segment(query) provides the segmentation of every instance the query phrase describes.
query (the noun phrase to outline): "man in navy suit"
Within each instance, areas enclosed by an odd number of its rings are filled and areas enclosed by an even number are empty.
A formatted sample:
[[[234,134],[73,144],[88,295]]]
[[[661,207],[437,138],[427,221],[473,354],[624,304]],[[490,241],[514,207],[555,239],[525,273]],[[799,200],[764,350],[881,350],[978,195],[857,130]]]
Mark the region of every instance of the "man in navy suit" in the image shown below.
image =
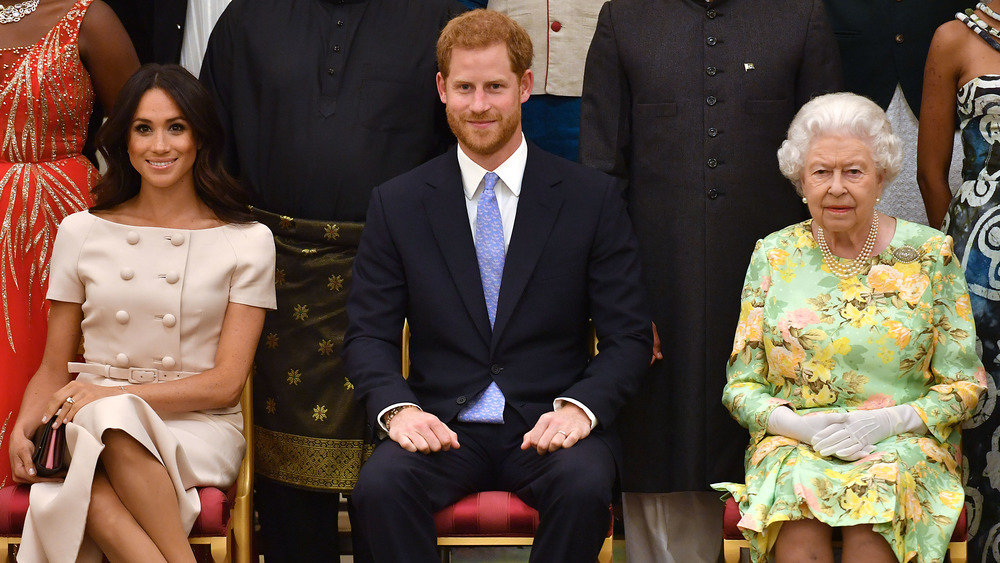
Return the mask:
[[[521,131],[520,104],[527,100],[533,85],[531,40],[523,29],[504,14],[478,9],[450,21],[438,39],[438,90],[459,146],[374,190],[354,267],[344,351],[347,370],[374,429],[385,437],[363,468],[353,495],[360,530],[377,562],[437,562],[433,513],[475,491],[511,490],[540,513],[541,520],[531,561],[594,561],[607,534],[619,446],[613,423],[622,405],[633,394],[652,354],[651,333],[636,245],[623,200],[612,178],[549,154],[526,142]],[[401,377],[401,332],[405,317],[411,328],[409,379]],[[592,321],[601,351],[591,360],[588,346]]]

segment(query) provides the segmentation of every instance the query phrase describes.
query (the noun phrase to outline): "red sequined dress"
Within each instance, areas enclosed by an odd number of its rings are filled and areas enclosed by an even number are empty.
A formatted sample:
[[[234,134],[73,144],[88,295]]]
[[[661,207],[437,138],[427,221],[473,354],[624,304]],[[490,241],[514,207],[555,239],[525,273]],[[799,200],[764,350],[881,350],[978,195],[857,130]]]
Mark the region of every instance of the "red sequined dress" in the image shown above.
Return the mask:
[[[27,383],[40,363],[46,336],[48,263],[58,224],[65,216],[90,206],[90,190],[99,177],[91,163],[81,155],[94,98],[91,80],[79,57],[78,40],[80,26],[91,0],[78,0],[65,16],[43,37],[33,45],[0,50],[0,232],[0,297],[2,301],[0,324],[0,487],[11,484],[8,449],[9,437]]]

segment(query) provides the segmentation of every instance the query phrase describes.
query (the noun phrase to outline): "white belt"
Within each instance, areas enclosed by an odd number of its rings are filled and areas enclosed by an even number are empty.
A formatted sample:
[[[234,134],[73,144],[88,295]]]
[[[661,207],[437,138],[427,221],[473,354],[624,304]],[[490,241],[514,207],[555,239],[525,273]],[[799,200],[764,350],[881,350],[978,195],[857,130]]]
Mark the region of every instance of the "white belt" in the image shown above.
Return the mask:
[[[118,380],[123,380],[137,384],[177,380],[196,374],[192,372],[169,371],[152,368],[118,368],[103,364],[68,362],[68,369],[69,373],[85,373]]]

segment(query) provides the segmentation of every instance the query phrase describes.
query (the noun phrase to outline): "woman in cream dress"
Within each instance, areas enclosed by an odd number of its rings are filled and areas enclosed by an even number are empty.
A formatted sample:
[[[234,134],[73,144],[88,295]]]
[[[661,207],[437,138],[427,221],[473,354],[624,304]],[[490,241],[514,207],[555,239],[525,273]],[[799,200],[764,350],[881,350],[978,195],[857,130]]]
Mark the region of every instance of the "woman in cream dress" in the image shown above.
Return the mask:
[[[250,367],[266,309],[274,307],[274,247],[270,231],[251,221],[237,184],[221,170],[222,130],[207,94],[192,76],[178,66],[146,65],[126,83],[97,141],[110,169],[95,191],[95,207],[65,218],[55,239],[48,296],[51,303],[48,338],[41,366],[29,384],[11,440],[11,463],[15,481],[34,483],[18,561],[99,561],[102,553],[112,561],[195,561],[186,538],[201,507],[194,486],[229,486],[235,478],[245,447],[238,401]],[[31,462],[31,437],[40,424],[65,425],[70,464],[65,479],[39,479]],[[81,333],[84,339],[84,363],[74,362]]]

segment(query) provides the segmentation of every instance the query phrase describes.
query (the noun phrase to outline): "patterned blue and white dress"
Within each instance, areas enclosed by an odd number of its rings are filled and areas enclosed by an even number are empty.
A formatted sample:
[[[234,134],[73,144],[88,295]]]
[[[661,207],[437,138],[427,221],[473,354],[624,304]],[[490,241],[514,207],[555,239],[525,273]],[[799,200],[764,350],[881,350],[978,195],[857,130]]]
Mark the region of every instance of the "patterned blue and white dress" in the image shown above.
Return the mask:
[[[967,478],[966,495],[970,534],[969,549],[970,561],[1000,563],[1000,411],[996,409],[998,385],[1000,381],[1000,75],[984,75],[973,78],[959,89],[957,96],[963,151],[963,183],[950,205],[942,229],[953,237],[955,253],[965,272],[984,366],[989,373],[987,394],[981,400],[979,410],[964,426],[963,437],[964,464]],[[1000,44],[965,14],[955,15],[999,52]]]

